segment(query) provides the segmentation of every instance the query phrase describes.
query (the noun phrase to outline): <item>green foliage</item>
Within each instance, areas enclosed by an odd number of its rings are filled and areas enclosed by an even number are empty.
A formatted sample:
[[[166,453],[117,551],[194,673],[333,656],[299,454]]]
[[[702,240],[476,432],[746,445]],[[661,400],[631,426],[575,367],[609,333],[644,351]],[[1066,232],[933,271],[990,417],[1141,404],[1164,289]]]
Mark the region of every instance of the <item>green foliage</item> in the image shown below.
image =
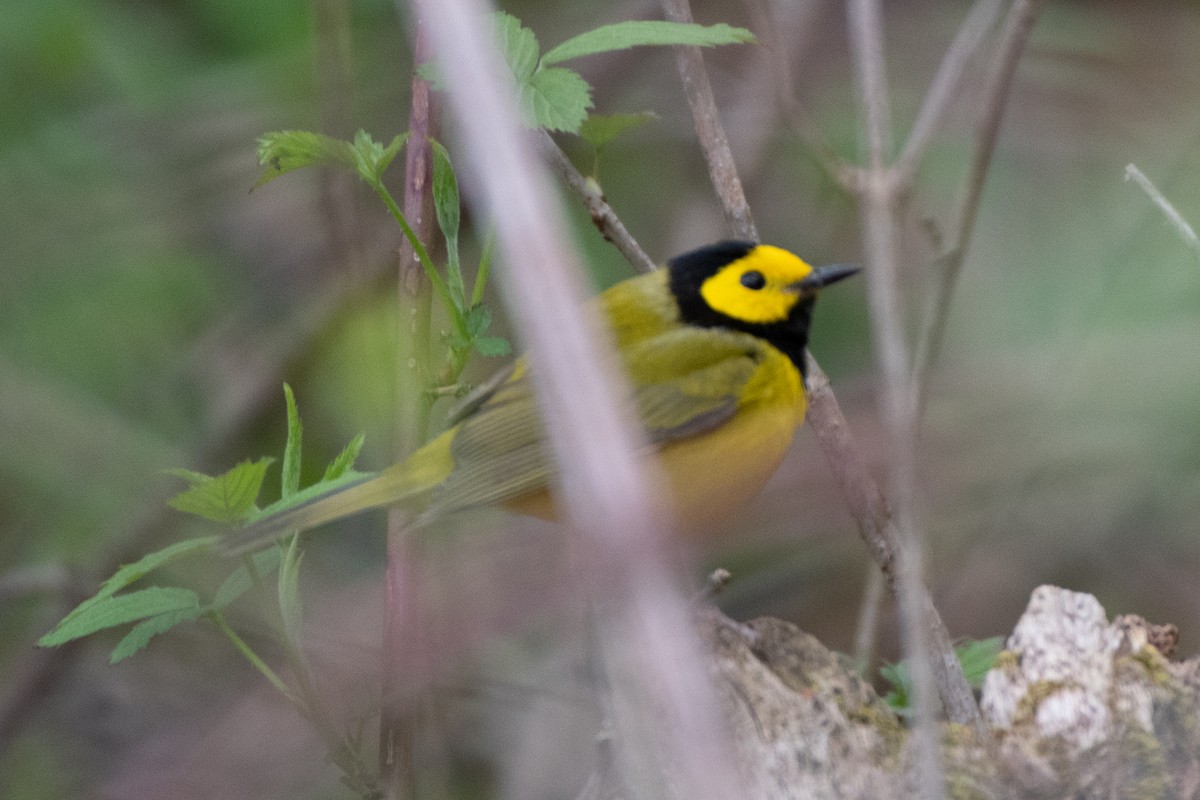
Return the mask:
[[[288,172],[305,167],[333,167],[350,169],[368,183],[379,180],[407,140],[407,133],[395,137],[386,147],[376,142],[366,133],[360,130],[352,143],[317,133],[292,130],[266,133],[259,140],[258,154],[260,166],[264,166],[264,172],[252,188],[257,188]]]
[[[602,26],[571,38],[542,54],[535,34],[515,17],[504,12],[497,12],[493,17],[493,29],[502,54],[512,73],[525,123],[531,127],[578,134],[593,105],[590,86],[577,72],[556,65],[575,58],[643,46],[687,45],[705,47],[756,42],[754,35],[748,30],[723,24],[709,26],[663,21],[629,21]],[[417,73],[441,89],[441,79],[429,65],[421,65]]]
[[[299,573],[302,554],[294,537],[285,553],[276,548],[246,558],[223,582],[208,605],[202,604],[195,590],[181,587],[154,586],[127,592],[121,592],[153,572],[186,557],[210,553],[220,536],[207,536],[177,542],[118,569],[91,598],[86,599],[38,641],[40,646],[57,646],[108,629],[136,623],[110,654],[110,662],[122,661],[145,647],[153,637],[183,623],[209,617],[226,634],[233,634],[221,617],[221,612],[249,590],[261,585],[262,576],[280,569],[278,599],[285,645],[299,650],[302,618],[299,590]],[[299,487],[302,427],[293,391],[284,385],[289,430],[283,457],[282,500],[262,512],[255,506],[268,465],[274,460],[269,458],[243,462],[220,476],[210,476],[186,470],[171,471],[189,482],[190,486],[169,502],[180,511],[228,524],[241,523],[286,504],[294,504],[364,477],[352,468],[364,440],[360,434],[328,466],[321,481],[303,489]],[[239,638],[234,642],[259,669],[269,669]],[[283,685],[274,674],[267,676],[277,685]]]
[[[184,469],[169,470],[168,473],[187,480],[191,486],[168,501],[170,506],[179,511],[222,523],[230,524],[245,520],[252,513],[268,467],[273,459],[263,458],[256,461],[244,461],[219,476],[210,476]]]
[[[195,592],[189,589],[173,587],[151,587],[124,594],[104,598],[97,597],[85,602],[76,608],[53,629],[39,640],[39,646],[56,646],[107,629],[166,613],[195,609],[199,609],[199,599]]]
[[[642,46],[672,46],[677,45],[707,47],[724,45],[757,43],[756,37],[747,29],[733,27],[723,23],[707,26],[692,23],[646,20],[633,20],[603,26],[573,37],[548,51],[540,58],[543,66],[585,56]]]
[[[996,659],[1003,647],[1003,637],[992,637],[984,640],[967,640],[955,647],[955,654],[963,670],[969,684],[973,689],[979,690],[988,671],[994,666]],[[883,698],[900,716],[911,715],[912,680],[908,664],[904,661],[880,667],[880,675],[893,687]]]
[[[462,270],[459,247],[461,216],[461,198],[449,153],[440,143],[430,140],[434,156],[432,190],[436,218],[446,246],[447,260],[444,277],[383,182],[383,174],[407,139],[407,135],[395,137],[386,148],[361,129],[351,143],[304,131],[287,131],[265,134],[259,141],[259,160],[265,171],[255,185],[260,186],[289,171],[308,166],[331,166],[351,170],[377,192],[408,239],[451,323],[451,331],[446,337],[448,351],[444,367],[437,376],[438,386],[427,386],[430,395],[447,385],[455,386],[472,351],[487,356],[509,354],[512,348],[504,338],[486,335],[493,316],[480,306],[488,274],[486,263],[481,260],[469,300]],[[528,70],[531,56],[536,67],[536,40],[514,21],[507,29],[513,44],[514,69]],[[295,502],[302,502],[314,493],[298,493]],[[269,511],[280,510],[290,504],[285,496],[282,505],[273,506]],[[531,76],[534,86],[539,82]]]

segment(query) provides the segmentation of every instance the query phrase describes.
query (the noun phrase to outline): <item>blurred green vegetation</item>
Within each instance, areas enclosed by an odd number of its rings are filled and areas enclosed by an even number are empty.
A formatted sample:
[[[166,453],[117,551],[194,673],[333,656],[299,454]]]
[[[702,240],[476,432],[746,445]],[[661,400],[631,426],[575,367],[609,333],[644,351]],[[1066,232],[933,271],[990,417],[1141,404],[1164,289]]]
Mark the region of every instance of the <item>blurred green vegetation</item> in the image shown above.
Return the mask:
[[[284,378],[294,385],[306,424],[306,469],[317,470],[358,430],[368,431],[362,465],[376,468],[391,460],[396,318],[393,253],[400,237],[366,189],[317,173],[292,174],[256,192],[255,137],[268,130],[305,127],[345,136],[362,127],[385,139],[407,127],[409,39],[392,2],[354,0],[347,31],[316,31],[313,4],[290,1],[5,0],[0,23],[0,725],[0,797],[41,798],[175,792],[205,769],[211,795],[342,797],[326,767],[255,770],[267,737],[281,753],[309,752],[288,709],[272,718],[241,663],[204,627],[165,639],[117,669],[104,666],[105,640],[52,662],[31,643],[118,564],[179,537],[191,523],[163,506],[179,483],[161,472],[176,465],[211,471],[282,448]],[[1200,8],[1187,2],[1048,3],[1020,68],[932,388],[923,442],[931,584],[953,633],[983,637],[1007,632],[1034,586],[1049,581],[1098,595],[1110,614],[1132,612],[1181,626],[1185,655],[1200,642],[1200,536],[1200,265],[1141,191],[1122,176],[1134,161],[1195,226],[1200,214]],[[783,471],[710,559],[735,569],[726,604],[737,614],[786,614],[836,648],[849,649],[866,559],[811,437],[802,433]],[[660,116],[607,147],[601,174],[608,199],[655,258],[725,235],[668,51],[643,50],[579,61],[602,113],[654,111]],[[782,119],[769,47],[715,51],[706,57],[762,235],[819,263],[858,257],[857,212]],[[504,674],[524,674],[517,634],[562,635],[539,595],[559,596],[534,564],[555,556],[553,533],[509,519],[454,558],[434,553],[444,602],[475,622],[454,622]],[[315,541],[305,577],[330,651],[348,647],[373,666],[382,552],[378,517],[353,523],[345,539]],[[775,5],[796,93],[839,153],[856,156],[854,88],[838,4]],[[863,287],[829,294],[818,309],[813,343],[869,456],[879,448]],[[931,287],[925,216],[947,230],[973,141],[969,106],[958,103],[922,166],[905,241],[913,266],[904,273],[916,331]],[[891,79],[900,139],[967,4],[888,2]],[[596,24],[655,13],[655,4],[527,3],[505,4],[549,46]],[[571,204],[578,240],[601,286],[625,276],[628,268]],[[745,7],[698,2],[697,19],[756,27]],[[350,68],[331,95],[328,49],[348,35]],[[488,747],[479,733],[457,755],[469,763]],[[15,578],[50,565],[29,590],[11,591]],[[563,140],[583,170],[591,165],[586,147]],[[241,762],[211,743],[227,731]],[[477,380],[498,364],[480,359],[469,368]],[[349,714],[369,714],[370,702],[355,694]],[[973,69],[966,93],[978,92],[983,69]],[[400,195],[402,164],[388,175]]]

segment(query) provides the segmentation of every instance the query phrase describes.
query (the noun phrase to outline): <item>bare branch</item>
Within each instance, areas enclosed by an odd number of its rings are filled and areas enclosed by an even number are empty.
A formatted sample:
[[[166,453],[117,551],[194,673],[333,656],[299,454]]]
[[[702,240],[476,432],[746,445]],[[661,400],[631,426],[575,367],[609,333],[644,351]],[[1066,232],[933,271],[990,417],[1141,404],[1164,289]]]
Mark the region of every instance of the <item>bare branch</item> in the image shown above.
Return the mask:
[[[594,224],[606,240],[612,243],[633,267],[640,272],[652,272],[657,266],[628,231],[594,182],[590,181],[577,170],[566,155],[548,134],[543,132],[540,138],[541,149],[554,169],[581,198]]]
[[[906,345],[898,282],[897,215],[897,188],[887,162],[891,154],[891,117],[888,102],[881,0],[849,0],[847,7],[851,49],[856,68],[868,161],[859,202],[862,225],[871,324],[877,362],[882,379],[880,402],[887,433],[888,487],[894,506],[891,522],[900,534],[894,543],[896,585],[904,648],[912,684],[912,704],[915,714],[916,763],[921,797],[931,800],[945,796],[934,716],[934,675],[922,622],[922,601],[927,595],[922,575],[922,544],[917,519],[917,458],[915,417],[908,405],[909,352]],[[951,687],[941,687],[943,695],[956,691]],[[956,682],[966,683],[960,671]]]
[[[1001,33],[996,59],[986,88],[981,98],[976,145],[961,197],[953,242],[941,260],[941,274],[934,290],[934,300],[925,330],[918,342],[912,381],[912,405],[920,415],[924,405],[924,396],[930,372],[940,351],[951,302],[978,215],[978,209],[988,168],[992,160],[1001,123],[1015,72],[1032,28],[1044,0],[1014,0]]]
[[[777,99],[785,120],[829,176],[836,181],[847,191],[854,192],[857,179],[855,167],[847,162],[832,148],[806,108],[799,100],[795,88],[785,42],[780,34],[780,25],[774,13],[774,6],[765,0],[748,0],[747,5],[754,18],[756,30],[773,68]],[[792,11],[806,16],[804,22],[809,22],[818,7],[816,3],[809,2],[799,11]]]
[[[957,94],[966,72],[966,66],[977,50],[999,15],[1003,0],[978,0],[960,27],[945,55],[927,93],[901,153],[894,166],[897,183],[907,184],[911,179],[937,127],[943,118],[950,103]]]
[[[501,272],[512,318],[527,342],[533,378],[561,475],[561,500],[589,560],[581,575],[604,606],[605,655],[621,662],[623,680],[613,682],[615,690],[634,691],[643,703],[652,697],[659,714],[639,716],[664,762],[674,767],[670,780],[683,796],[715,799],[736,796],[738,784],[728,744],[722,740],[713,690],[701,668],[684,601],[672,590],[661,549],[667,520],[654,502],[646,464],[637,457],[638,437],[633,424],[618,413],[621,378],[601,325],[586,312],[582,274],[576,255],[566,246],[566,226],[536,155],[535,143],[521,130],[506,69],[483,27],[483,7],[477,0],[425,0],[417,4],[426,17],[436,52],[455,54],[439,61],[459,123],[468,164],[476,176],[477,198],[495,220],[500,247],[510,268]],[[622,736],[632,732],[617,721]]]
[[[686,96],[692,111],[695,126],[714,188],[723,205],[727,222],[737,237],[758,242],[758,235],[720,118],[700,49],[700,47],[675,47],[677,63]],[[666,16],[671,21],[689,23],[693,21],[688,0],[661,0]]]

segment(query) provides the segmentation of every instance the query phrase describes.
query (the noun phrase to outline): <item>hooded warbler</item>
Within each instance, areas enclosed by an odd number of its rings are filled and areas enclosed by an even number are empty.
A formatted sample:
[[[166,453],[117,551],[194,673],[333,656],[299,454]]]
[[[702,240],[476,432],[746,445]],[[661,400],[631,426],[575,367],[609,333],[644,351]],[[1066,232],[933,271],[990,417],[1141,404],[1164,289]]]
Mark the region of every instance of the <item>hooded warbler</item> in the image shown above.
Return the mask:
[[[785,249],[744,241],[724,241],[676,256],[664,269],[618,282],[594,301],[612,329],[614,343],[630,382],[637,416],[667,479],[677,514],[685,526],[706,522],[742,505],[756,494],[780,463],[806,411],[804,356],[814,302],[819,289],[857,273],[857,266],[837,265],[814,268]],[[548,487],[553,483],[553,458],[543,431],[525,359],[519,359],[465,400],[451,415],[450,427],[402,462],[358,482],[262,517],[227,537],[221,549],[230,554],[251,552],[283,534],[313,527],[372,508],[394,505],[409,507],[423,519],[474,506],[498,503],[518,512],[549,518],[556,516]]]

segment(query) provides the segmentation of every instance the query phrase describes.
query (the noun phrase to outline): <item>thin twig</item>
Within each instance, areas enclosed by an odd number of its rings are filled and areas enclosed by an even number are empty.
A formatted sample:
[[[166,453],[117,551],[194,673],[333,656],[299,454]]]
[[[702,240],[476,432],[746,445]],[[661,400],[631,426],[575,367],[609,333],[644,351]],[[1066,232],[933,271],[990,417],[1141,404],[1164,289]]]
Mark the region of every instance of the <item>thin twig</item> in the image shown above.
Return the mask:
[[[930,800],[944,797],[937,730],[934,723],[934,676],[922,623],[921,600],[926,594],[922,573],[922,544],[918,525],[916,472],[917,465],[915,416],[908,405],[909,360],[900,301],[897,256],[897,189],[887,163],[891,155],[891,117],[888,98],[881,2],[877,0],[849,0],[847,7],[850,42],[858,80],[861,112],[864,122],[868,164],[860,198],[870,317],[877,362],[882,379],[880,403],[887,433],[888,487],[893,503],[893,521],[900,536],[896,557],[898,598],[904,649],[912,685],[912,705],[915,715],[916,766],[921,797]]]
[[[554,140],[544,131],[540,136],[541,150],[548,159],[551,166],[582,199],[594,224],[606,240],[612,243],[633,267],[640,272],[650,272],[656,268],[656,264],[643,250],[605,199],[598,186],[580,173]]]
[[[714,800],[739,794],[730,745],[723,740],[713,689],[699,664],[699,646],[693,639],[685,602],[671,587],[663,550],[666,521],[653,499],[648,465],[637,457],[638,436],[633,423],[619,414],[620,375],[600,324],[581,309],[585,293],[577,256],[565,244],[566,223],[552,199],[548,178],[539,165],[534,142],[523,133],[515,112],[514,93],[501,59],[483,27],[483,7],[477,0],[424,0],[420,3],[436,50],[449,56],[439,61],[461,129],[466,160],[477,180],[471,186],[496,225],[498,242],[509,267],[500,275],[513,322],[526,340],[534,385],[543,408],[549,440],[560,470],[562,501],[588,562],[580,572],[593,596],[603,602],[605,655],[620,663],[622,680],[612,682],[615,691],[636,691],[640,706],[653,697],[660,714],[639,715],[638,723],[662,750],[656,754],[672,767],[670,780],[683,796]]]
[[[930,373],[941,349],[951,302],[978,215],[978,209],[989,166],[992,161],[1000,127],[1015,72],[1043,0],[1015,0],[1003,26],[994,66],[980,101],[980,115],[977,125],[977,137],[970,168],[964,180],[953,242],[940,261],[941,273],[934,289],[934,298],[926,326],[918,341],[911,386],[911,403],[919,416],[922,412]]]
[[[763,0],[751,0],[747,5],[754,19],[756,34],[762,43],[773,69],[777,100],[785,121],[808,149],[822,169],[846,191],[854,192],[857,179],[856,168],[840,156],[829,143],[807,108],[800,100],[795,89],[788,53],[789,44],[781,34],[779,21],[776,17],[774,4]],[[799,12],[792,9],[792,14],[801,13],[810,18],[817,14],[818,4],[809,1]],[[789,29],[795,27],[795,23],[787,25]]]
[[[1192,248],[1200,259],[1200,240],[1193,229],[1173,205],[1138,167],[1131,163],[1126,166],[1125,173],[1125,180],[1134,180],[1150,198],[1163,212],[1176,231],[1188,246]]]
[[[967,64],[978,49],[988,31],[993,27],[1003,4],[1003,0],[978,0],[963,22],[944,57],[925,97],[912,128],[894,167],[897,183],[908,185],[925,152],[933,134],[943,118],[952,100],[956,97],[967,72]]]
[[[675,48],[677,63],[683,85],[692,112],[696,130],[715,190],[722,203],[726,220],[736,237],[758,242],[758,235],[718,112],[700,48],[680,46]],[[661,0],[667,20],[685,23],[693,22],[688,0]]]

